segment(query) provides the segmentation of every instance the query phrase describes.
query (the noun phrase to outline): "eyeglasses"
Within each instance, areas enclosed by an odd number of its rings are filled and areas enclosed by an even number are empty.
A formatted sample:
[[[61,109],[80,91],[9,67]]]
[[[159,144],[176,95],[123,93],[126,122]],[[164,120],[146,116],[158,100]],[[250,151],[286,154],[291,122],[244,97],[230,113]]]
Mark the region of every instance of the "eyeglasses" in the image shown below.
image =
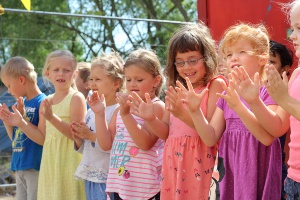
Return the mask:
[[[186,62],[187,63],[188,63],[189,66],[192,66],[198,63],[199,59],[200,60],[205,58],[203,57],[199,58],[194,58],[184,61],[180,61],[174,62],[175,66],[178,67],[184,67]]]

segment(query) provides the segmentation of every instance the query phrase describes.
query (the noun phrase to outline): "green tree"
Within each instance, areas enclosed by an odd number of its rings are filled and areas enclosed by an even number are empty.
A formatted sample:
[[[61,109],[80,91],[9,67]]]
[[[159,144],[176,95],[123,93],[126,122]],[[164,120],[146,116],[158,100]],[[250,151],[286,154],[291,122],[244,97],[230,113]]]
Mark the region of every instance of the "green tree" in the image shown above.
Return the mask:
[[[0,62],[4,64],[11,56],[19,55],[28,58],[36,67],[40,73],[47,54],[56,49],[68,49],[73,52],[79,61],[90,61],[93,57],[97,56],[102,52],[108,52],[112,49],[116,50],[125,58],[133,49],[140,48],[154,49],[161,60],[161,64],[165,64],[166,46],[171,35],[180,25],[178,24],[138,21],[134,21],[117,19],[102,19],[90,17],[78,17],[50,15],[43,15],[24,13],[25,14],[7,12],[0,17],[0,33],[1,45]],[[70,1],[56,0],[32,1],[31,10],[42,11],[78,14],[107,16],[129,18],[144,18],[149,19],[191,22],[195,22],[197,18],[196,0],[191,1],[187,0],[169,0],[165,1],[157,0],[149,0],[145,1],[135,0],[74,0]],[[19,0],[13,0],[5,2],[1,4],[4,8],[25,9]]]

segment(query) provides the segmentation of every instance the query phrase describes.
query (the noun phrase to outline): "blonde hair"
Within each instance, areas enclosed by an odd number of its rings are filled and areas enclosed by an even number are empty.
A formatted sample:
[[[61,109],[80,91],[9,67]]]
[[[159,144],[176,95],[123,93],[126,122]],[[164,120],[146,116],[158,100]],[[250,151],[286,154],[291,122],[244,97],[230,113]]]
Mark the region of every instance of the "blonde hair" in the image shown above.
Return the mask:
[[[152,51],[144,49],[133,50],[129,55],[128,58],[125,63],[124,68],[128,67],[132,65],[139,67],[145,71],[149,73],[154,77],[159,76],[161,76],[161,80],[157,87],[155,89],[155,95],[158,96],[160,95],[162,86],[163,80],[162,68],[158,58],[156,54]]]
[[[77,64],[78,74],[78,75],[83,81],[85,83],[87,82],[90,75],[91,65],[90,63],[86,62],[80,62]]]
[[[72,65],[71,65],[74,71],[77,69],[77,61],[75,57],[70,51],[66,50],[56,50],[48,54],[48,55],[45,62],[42,74],[45,78],[47,73],[48,69],[49,70],[52,61],[58,58],[62,58],[69,59],[71,62],[72,60]],[[74,78],[71,85],[72,88],[77,90],[77,89]]]
[[[222,40],[221,47],[222,54],[224,55],[228,54],[226,52],[228,48],[236,43],[241,40],[244,40],[249,41],[253,49],[253,51],[249,51],[246,53],[253,55],[255,55],[261,58],[266,58],[266,60],[269,56],[269,50],[270,48],[269,43],[269,39],[267,30],[264,25],[260,24],[256,24],[256,25],[251,24],[239,23],[239,24],[229,27],[225,32]],[[261,77],[263,77],[264,71],[264,67],[266,66],[263,66],[260,72],[259,72]]]
[[[282,6],[282,10],[286,15],[287,16],[289,21],[290,21],[290,16],[292,12],[294,12],[295,9],[299,6],[300,6],[300,0],[295,0],[289,3],[277,3],[280,4]]]
[[[117,81],[120,83],[120,87],[118,88],[117,92],[122,92],[125,90],[124,85],[124,79],[123,64],[124,62],[117,52],[114,51],[109,54],[101,53],[103,54],[99,57],[94,58],[91,63],[91,68],[98,67],[102,67],[105,71],[106,73],[112,80]]]
[[[1,78],[4,76],[8,76],[13,78],[17,78],[20,76],[24,76],[26,79],[31,81],[35,83],[37,82],[37,74],[34,70],[34,68],[33,64],[29,62],[26,58],[18,56],[14,57],[13,57],[10,59],[8,61],[1,69]]]
[[[165,70],[165,75],[168,80],[168,84],[172,86],[176,86],[176,81],[179,80],[182,84],[186,85],[184,78],[185,77],[181,77],[177,71],[176,67],[174,63],[176,58],[177,53],[185,53],[191,51],[199,51],[204,57],[204,63],[206,72],[203,78],[204,86],[216,75],[217,59],[216,45],[215,42],[212,38],[209,30],[207,26],[202,22],[196,24],[191,24],[182,26],[179,30],[177,30],[169,40],[167,60]]]

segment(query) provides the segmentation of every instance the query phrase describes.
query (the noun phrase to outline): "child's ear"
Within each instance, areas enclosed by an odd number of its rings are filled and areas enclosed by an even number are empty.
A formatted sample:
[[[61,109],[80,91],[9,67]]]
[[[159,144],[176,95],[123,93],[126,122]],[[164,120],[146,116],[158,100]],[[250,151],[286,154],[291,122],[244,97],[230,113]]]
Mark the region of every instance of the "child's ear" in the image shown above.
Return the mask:
[[[26,78],[23,76],[19,76],[18,80],[19,80],[21,84],[24,84],[26,82]]]
[[[289,74],[289,73],[291,66],[287,65],[281,68],[281,74],[285,71],[288,76]]]
[[[155,78],[154,87],[157,87],[160,83],[162,79],[163,78],[159,75],[158,74]]]
[[[80,71],[76,70],[75,71],[73,75],[73,79],[77,79],[79,72]]]
[[[86,81],[84,84],[84,88],[87,89],[91,88],[89,86],[89,81]]]
[[[49,77],[49,69],[47,69],[45,73],[45,75],[48,79]]]
[[[120,80],[115,80],[114,83],[114,87],[115,89],[119,88],[120,90],[121,82]]]

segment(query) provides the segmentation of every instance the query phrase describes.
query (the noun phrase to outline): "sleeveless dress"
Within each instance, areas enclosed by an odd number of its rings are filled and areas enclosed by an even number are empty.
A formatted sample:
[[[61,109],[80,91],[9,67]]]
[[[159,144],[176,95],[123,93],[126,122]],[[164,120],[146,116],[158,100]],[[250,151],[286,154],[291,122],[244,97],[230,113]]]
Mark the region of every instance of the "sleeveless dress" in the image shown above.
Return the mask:
[[[291,133],[290,137],[291,137],[289,145],[290,150],[289,151],[289,156],[288,165],[290,166],[288,170],[288,177],[299,183],[300,183],[300,161],[299,157],[300,145],[300,121],[295,118],[296,117],[290,116],[290,121]],[[289,86],[289,92],[291,96],[299,101],[300,101],[300,94],[299,90],[300,86],[300,70],[298,73],[292,81]]]
[[[125,200],[147,200],[154,196],[160,191],[161,171],[161,166],[163,151],[164,141],[159,138],[151,149],[146,151],[139,149],[137,145],[135,144],[127,130],[119,113],[118,112],[116,123],[116,133],[111,151],[109,171],[107,181],[106,192],[109,193],[113,192],[118,193],[121,198]],[[133,115],[138,124],[142,126],[144,124],[144,120],[138,117]],[[151,101],[160,101],[156,98]]]
[[[229,107],[225,100],[220,98],[217,105],[224,112],[224,116],[226,123],[226,128],[220,140],[219,153],[219,168],[223,168],[226,174],[220,174],[220,200],[273,200],[280,199],[281,193],[281,169],[282,165],[281,158],[281,148],[279,139],[277,137],[270,146],[266,146],[259,142],[249,131],[245,126],[237,114],[231,109]],[[266,106],[276,104],[269,95],[265,87],[260,88],[260,97]],[[249,108],[246,102],[242,99],[240,100]]]
[[[214,163],[217,151],[217,144],[213,147],[208,147],[201,139],[196,130],[191,128],[180,120],[172,115],[170,115],[169,136],[166,142],[164,150],[162,176],[161,199],[166,200],[207,200],[208,198]],[[209,94],[207,91],[202,101],[200,106],[204,116],[206,116],[207,110],[207,102]],[[201,86],[194,89],[196,93],[200,93],[205,87]],[[206,87],[209,87],[210,82]]]
[[[74,142],[68,138],[56,129],[50,122],[46,121],[46,133],[42,157],[40,172],[39,176],[38,191],[38,200],[82,200],[86,199],[85,195],[84,182],[79,180],[76,180],[74,176],[75,171],[81,160],[81,154],[77,153],[74,149]],[[52,106],[53,113],[57,115],[59,118],[65,122],[70,122],[70,103],[73,96],[77,91],[74,91],[69,94],[59,103]],[[46,98],[53,98],[53,94]]]

